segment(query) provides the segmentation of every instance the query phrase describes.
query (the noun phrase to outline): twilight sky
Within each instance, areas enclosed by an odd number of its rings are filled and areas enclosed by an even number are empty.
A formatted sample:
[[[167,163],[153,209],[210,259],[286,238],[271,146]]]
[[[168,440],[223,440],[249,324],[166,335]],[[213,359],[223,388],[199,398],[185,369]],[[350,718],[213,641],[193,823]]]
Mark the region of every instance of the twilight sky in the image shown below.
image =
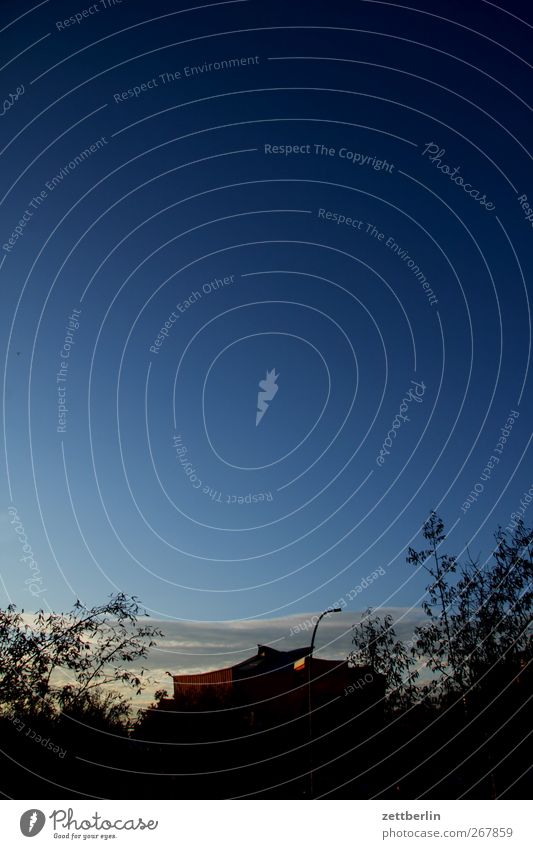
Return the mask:
[[[161,666],[174,670],[226,664],[261,640],[276,645],[299,620],[344,599],[342,618],[323,627],[329,656],[345,655],[348,628],[368,605],[395,610],[404,628],[417,622],[426,579],[404,562],[408,545],[420,546],[420,525],[433,507],[449,529],[448,550],[488,557],[496,527],[533,512],[524,496],[533,485],[531,457],[530,291],[533,233],[530,82],[532,25],[526,4],[416,0],[412,6],[374,0],[183,2],[4,0],[0,12],[1,130],[0,339],[4,356],[0,526],[0,606],[13,602],[27,610],[68,608],[77,597],[93,605],[118,589],[137,596],[170,636]],[[378,577],[360,586],[379,567]]]

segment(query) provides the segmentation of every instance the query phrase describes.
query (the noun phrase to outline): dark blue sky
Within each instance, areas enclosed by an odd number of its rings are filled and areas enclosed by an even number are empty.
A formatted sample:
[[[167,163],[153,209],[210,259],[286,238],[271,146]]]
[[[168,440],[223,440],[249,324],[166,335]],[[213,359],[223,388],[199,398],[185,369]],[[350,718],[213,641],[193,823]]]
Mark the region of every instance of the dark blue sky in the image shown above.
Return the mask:
[[[531,461],[530,290],[533,231],[526,204],[533,204],[531,157],[531,31],[526,3],[424,3],[410,9],[394,3],[352,2],[108,3],[3,2],[1,12],[2,65],[1,334],[5,361],[1,604],[12,600],[27,609],[68,607],[76,596],[95,604],[116,588],[138,595],[154,617],[205,621],[289,615],[325,609],[380,565],[386,573],[347,606],[419,607],[425,580],[404,563],[407,545],[420,543],[419,526],[435,506],[451,530],[449,549],[489,555],[496,525],[507,526],[533,482]],[[275,368],[278,389],[259,425],[255,423],[259,383]],[[512,411],[517,412],[505,442],[497,443]]]

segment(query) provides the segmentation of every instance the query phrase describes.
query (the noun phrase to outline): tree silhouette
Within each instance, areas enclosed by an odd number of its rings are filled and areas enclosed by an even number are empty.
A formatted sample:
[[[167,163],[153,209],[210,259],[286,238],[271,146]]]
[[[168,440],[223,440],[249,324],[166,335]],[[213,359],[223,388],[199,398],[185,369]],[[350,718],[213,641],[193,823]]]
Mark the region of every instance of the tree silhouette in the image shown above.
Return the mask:
[[[353,627],[353,642],[355,649],[348,655],[348,660],[355,665],[369,665],[375,672],[384,675],[386,683],[386,705],[389,710],[405,709],[414,702],[417,693],[413,683],[418,677],[418,671],[413,668],[415,661],[410,655],[402,641],[397,640],[392,617],[388,614],[383,618],[372,615],[373,609],[369,608],[364,612],[362,622]]]
[[[485,687],[495,675],[516,675],[519,669],[531,661],[533,650],[532,619],[531,612],[533,597],[533,570],[532,551],[533,533],[520,521],[510,535],[498,529],[492,564],[481,566],[470,557],[457,584],[457,607],[451,618],[456,650],[463,660],[464,688]]]
[[[127,706],[123,695],[112,688],[119,684],[140,693],[144,685],[144,670],[132,670],[129,665],[146,657],[149,649],[155,645],[154,638],[163,634],[151,626],[138,625],[138,617],[143,614],[136,598],[118,592],[104,604],[88,608],[77,600],[71,612],[45,614],[41,609],[30,623],[13,605],[0,612],[0,705],[4,715],[16,714],[53,718],[60,711],[72,713],[104,714],[113,720],[124,717]]]
[[[419,551],[410,547],[408,551],[407,562],[415,566],[424,568],[431,578],[431,582],[426,588],[426,597],[421,605],[430,621],[414,630],[417,641],[413,653],[424,658],[429,669],[438,675],[425,685],[426,691],[431,691],[439,684],[450,689],[463,689],[463,675],[461,661],[457,654],[451,619],[453,608],[457,598],[457,587],[450,583],[450,575],[456,572],[457,565],[455,556],[439,553],[439,548],[446,538],[443,520],[433,510],[423,526],[423,535],[429,546]]]

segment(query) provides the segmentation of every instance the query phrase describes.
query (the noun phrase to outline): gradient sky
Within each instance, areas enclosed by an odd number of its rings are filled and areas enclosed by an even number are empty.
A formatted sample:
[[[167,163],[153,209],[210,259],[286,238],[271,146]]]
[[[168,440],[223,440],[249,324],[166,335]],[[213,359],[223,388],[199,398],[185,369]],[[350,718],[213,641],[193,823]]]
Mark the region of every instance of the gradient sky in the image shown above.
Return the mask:
[[[4,357],[3,505],[0,520],[2,607],[11,601],[27,610],[68,608],[77,597],[92,605],[118,589],[139,597],[151,615],[175,630],[184,620],[204,634],[211,663],[210,622],[280,618],[280,634],[301,617],[347,599],[340,634],[366,605],[394,608],[416,621],[426,579],[404,563],[407,546],[420,544],[420,526],[431,508],[437,508],[450,531],[448,550],[489,556],[495,528],[509,524],[532,480],[529,280],[531,276],[533,229],[519,198],[533,205],[528,77],[531,32],[526,3],[443,3],[317,2],[140,3],[129,0],[109,6],[51,1],[37,4],[7,0],[0,10],[2,99],[24,87],[1,117],[2,197],[0,332]],[[279,390],[256,427],[257,385],[274,368]],[[71,315],[79,317],[61,382],[62,351]],[[492,209],[467,194],[439,165],[455,169]],[[381,466],[376,460],[401,409],[403,417]],[[58,432],[58,388],[65,388],[66,430]],[[518,413],[500,454],[493,453],[511,411]],[[23,528],[35,565],[26,562],[14,527]],[[385,573],[359,593],[352,590],[379,566]],[[209,63],[247,58],[242,66],[208,70]],[[173,668],[191,665],[176,643]],[[177,317],[160,346],[154,344],[172,313]],[[435,297],[431,300],[408,260],[425,276]],[[100,139],[101,144],[76,164],[75,157]],[[26,211],[30,212],[18,238],[11,236]],[[62,174],[52,191],[45,184]]]

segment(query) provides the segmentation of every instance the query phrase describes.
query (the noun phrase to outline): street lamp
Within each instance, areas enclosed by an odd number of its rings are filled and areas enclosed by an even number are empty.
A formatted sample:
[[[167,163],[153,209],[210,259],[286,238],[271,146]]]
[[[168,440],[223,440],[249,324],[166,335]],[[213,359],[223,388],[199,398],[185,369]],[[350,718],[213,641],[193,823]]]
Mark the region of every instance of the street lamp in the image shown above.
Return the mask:
[[[331,613],[337,613],[341,612],[341,608],[337,607],[337,608],[328,609],[321,613],[317,620],[313,631],[310,649],[309,657],[311,657],[313,653],[316,633],[318,628],[318,626],[323,617]]]
[[[343,612],[341,608],[337,607],[328,609],[322,612],[315,623],[308,658],[308,715],[309,737],[309,758],[310,762],[309,779],[309,788],[310,798],[313,798],[313,770],[312,747],[312,708],[311,685],[311,670],[312,658],[315,642],[315,638],[319,623],[325,616],[331,613],[338,613]]]

